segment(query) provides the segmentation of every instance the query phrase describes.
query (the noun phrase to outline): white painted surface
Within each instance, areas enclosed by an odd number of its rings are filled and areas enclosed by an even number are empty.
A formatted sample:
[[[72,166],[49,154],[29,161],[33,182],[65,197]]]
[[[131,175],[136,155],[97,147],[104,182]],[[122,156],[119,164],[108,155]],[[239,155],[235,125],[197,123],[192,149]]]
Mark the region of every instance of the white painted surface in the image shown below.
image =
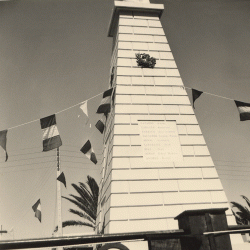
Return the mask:
[[[106,203],[102,206],[102,213],[105,217],[105,233],[114,233],[176,229],[178,225],[174,217],[183,211],[189,209],[195,209],[225,207],[230,207],[207,147],[182,81],[167,40],[157,15],[143,15],[143,13],[130,12],[121,14],[119,21],[117,44],[115,47],[114,56],[117,52],[117,65],[115,56],[112,61],[113,65],[117,67],[116,90],[116,97],[114,111],[114,122],[109,121],[111,134],[104,136],[107,140],[108,153],[106,166],[103,166],[105,174],[102,181],[101,194],[102,200],[105,196]],[[181,157],[167,161],[161,160],[157,162],[148,162],[143,159],[143,138],[138,125],[141,121],[149,121],[174,122],[176,126],[176,138],[178,138]],[[147,53],[156,58],[156,67],[152,69],[137,67],[135,53]],[[230,209],[227,213],[229,222],[235,224]],[[151,147],[152,152],[156,150]],[[98,226],[102,225],[102,220]]]
[[[218,176],[217,172],[215,168],[202,168],[203,179],[204,178],[218,178]]]
[[[144,250],[148,250],[148,245],[147,241],[133,241],[135,242],[131,241],[133,242],[123,242],[124,245],[128,247],[128,249],[133,250],[140,250],[138,249]]]
[[[241,244],[233,244],[232,246],[233,250],[250,250],[250,243],[245,243]]]

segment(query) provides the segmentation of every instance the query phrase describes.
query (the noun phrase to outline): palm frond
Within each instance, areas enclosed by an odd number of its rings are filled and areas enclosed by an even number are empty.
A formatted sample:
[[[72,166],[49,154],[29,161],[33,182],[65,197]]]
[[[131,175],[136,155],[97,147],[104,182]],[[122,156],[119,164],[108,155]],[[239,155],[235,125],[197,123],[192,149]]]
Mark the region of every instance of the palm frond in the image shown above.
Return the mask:
[[[96,219],[97,215],[98,197],[99,193],[99,189],[98,185],[94,179],[93,177],[87,176],[87,180],[86,184],[79,182],[79,186],[73,183],[71,184],[76,191],[79,196],[72,194],[71,193],[69,198],[64,196],[61,197],[69,201],[75,205],[81,210],[79,211],[75,209],[69,209],[69,212],[87,220],[88,222],[73,220],[64,221],[63,223],[63,227],[70,226],[86,226],[90,227],[95,228]]]
[[[96,214],[96,210],[95,212],[96,206],[96,205],[92,203],[90,203],[84,199],[82,198],[71,194],[72,197],[79,203],[86,208],[85,209],[84,211],[87,213],[89,213],[93,214],[94,217]]]
[[[233,204],[232,208],[236,208],[238,211],[234,214],[237,214],[238,218],[240,218],[241,222],[247,225],[249,224],[250,220],[250,214],[248,209],[240,204],[236,202],[231,202],[232,206]]]
[[[94,200],[97,200],[98,199],[99,191],[99,187],[94,178],[90,177],[92,176],[87,176],[88,180],[87,181],[88,186],[89,186],[91,191],[93,195]]]
[[[95,220],[94,220],[89,216],[85,213],[83,213],[77,210],[73,209],[69,209],[69,213],[70,212],[76,215],[77,215],[82,218],[84,218],[91,222],[91,223],[95,224]]]
[[[244,219],[243,221],[240,216],[232,210],[231,210],[234,216],[235,216],[236,222],[238,225],[245,225]]]
[[[77,185],[73,184],[72,185],[75,189],[80,195],[80,197],[76,198],[79,202],[81,202],[85,203],[86,206],[92,209],[93,206],[96,207],[96,205],[92,195],[88,190],[83,188],[84,187],[78,187]],[[73,196],[72,194],[71,196]]]
[[[87,226],[93,228],[95,228],[95,225],[93,224],[80,221],[73,220],[70,220],[62,222],[62,226],[63,228],[69,226]],[[58,226],[56,226],[54,232],[57,232],[58,230]]]
[[[242,195],[241,196],[244,200],[245,198],[245,200],[249,207],[250,209],[250,201],[246,196]],[[250,210],[248,209],[247,209],[248,211]]]
[[[90,202],[92,202],[93,198],[91,193],[89,191],[86,186],[83,186],[83,183],[79,183],[80,186],[77,186],[77,185],[73,183],[72,185],[77,192],[78,192],[81,197],[89,201]]]
[[[84,191],[88,193],[88,196],[92,198],[92,194],[90,188],[90,187],[85,184],[81,182],[79,182],[79,187]]]
[[[84,205],[90,209],[93,209],[93,207],[97,207],[96,206],[92,198],[91,199],[88,197],[81,197],[70,194],[72,195],[69,195],[79,202],[83,203]]]
[[[77,220],[78,221],[74,220],[67,220],[69,221],[64,221],[62,224],[63,227],[72,226],[89,226],[87,227],[96,228],[94,227],[96,226],[91,223],[84,222]]]
[[[80,209],[84,211],[85,213],[90,214],[88,215],[94,219],[96,219],[96,214],[94,214],[94,212],[89,207],[82,203],[67,197],[61,196],[65,199],[66,199],[74,204]]]
[[[249,217],[250,220],[250,216],[249,211],[247,208],[236,202],[232,202],[230,203],[234,206],[233,207],[237,208],[240,212],[244,214],[248,217]]]

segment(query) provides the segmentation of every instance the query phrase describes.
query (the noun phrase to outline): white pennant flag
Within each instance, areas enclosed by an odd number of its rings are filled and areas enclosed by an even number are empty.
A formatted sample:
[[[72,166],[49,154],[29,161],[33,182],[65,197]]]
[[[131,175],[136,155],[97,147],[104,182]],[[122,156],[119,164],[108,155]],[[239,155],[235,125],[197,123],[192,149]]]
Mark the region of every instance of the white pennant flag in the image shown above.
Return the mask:
[[[88,117],[87,103],[87,101],[83,103],[80,107],[82,110],[86,115]]]
[[[83,103],[82,103],[80,107],[80,110],[81,108],[83,112],[87,117],[88,118],[85,124],[87,124],[89,120],[88,113],[87,105],[87,101]],[[79,114],[78,118],[80,116]],[[91,125],[90,126],[91,128]]]

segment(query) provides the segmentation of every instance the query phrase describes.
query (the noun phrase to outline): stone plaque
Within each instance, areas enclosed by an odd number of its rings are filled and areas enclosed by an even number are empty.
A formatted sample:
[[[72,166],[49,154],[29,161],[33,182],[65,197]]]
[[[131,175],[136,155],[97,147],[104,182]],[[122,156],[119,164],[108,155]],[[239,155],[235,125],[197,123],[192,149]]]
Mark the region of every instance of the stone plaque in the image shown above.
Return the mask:
[[[175,121],[138,121],[138,126],[139,124],[141,134],[143,151],[143,157],[145,161],[150,162],[150,161],[155,162],[163,162],[183,161],[183,158],[176,123]]]

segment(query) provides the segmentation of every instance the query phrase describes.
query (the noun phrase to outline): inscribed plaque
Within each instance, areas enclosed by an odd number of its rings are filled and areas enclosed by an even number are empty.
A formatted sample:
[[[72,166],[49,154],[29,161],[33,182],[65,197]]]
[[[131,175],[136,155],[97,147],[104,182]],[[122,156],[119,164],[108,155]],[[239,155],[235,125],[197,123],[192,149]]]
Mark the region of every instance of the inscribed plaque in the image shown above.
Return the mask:
[[[175,121],[138,121],[138,126],[139,124],[142,139],[143,157],[145,161],[164,162],[183,161],[183,158],[176,123]]]

